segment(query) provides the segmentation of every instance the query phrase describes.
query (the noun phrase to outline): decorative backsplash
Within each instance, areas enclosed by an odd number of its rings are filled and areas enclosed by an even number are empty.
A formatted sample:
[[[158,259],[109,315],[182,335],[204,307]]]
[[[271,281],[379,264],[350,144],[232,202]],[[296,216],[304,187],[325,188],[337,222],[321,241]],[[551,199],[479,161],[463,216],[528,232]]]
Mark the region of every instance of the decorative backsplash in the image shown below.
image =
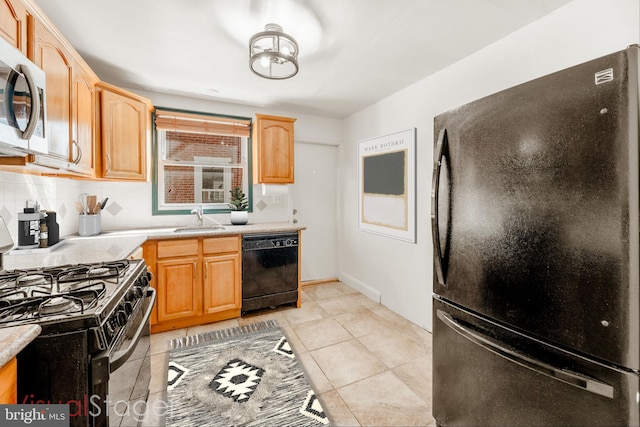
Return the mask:
[[[96,194],[99,200],[105,197],[110,197],[101,215],[102,231],[120,228],[178,226],[193,224],[196,219],[191,215],[166,215],[152,216],[152,184],[148,182],[117,182],[85,181],[51,177],[47,177],[7,172],[0,172],[0,215],[5,221],[14,241],[17,242],[17,214],[23,210],[27,201],[37,200],[41,209],[56,211],[61,237],[78,233],[78,213],[75,206],[81,193]],[[291,199],[289,190],[284,195],[272,196],[263,196],[259,185],[255,185],[253,193],[253,212],[249,213],[249,223],[290,221]],[[222,224],[229,223],[229,214],[218,214],[209,216]]]

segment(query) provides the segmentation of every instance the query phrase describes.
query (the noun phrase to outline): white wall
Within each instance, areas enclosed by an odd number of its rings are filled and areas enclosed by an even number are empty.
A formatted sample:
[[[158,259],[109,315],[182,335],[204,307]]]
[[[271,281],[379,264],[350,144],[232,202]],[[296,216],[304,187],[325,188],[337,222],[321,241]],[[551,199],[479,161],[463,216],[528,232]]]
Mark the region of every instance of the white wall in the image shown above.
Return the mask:
[[[33,175],[4,172],[0,172],[0,215],[4,220],[15,244],[18,244],[17,234],[18,230],[17,213],[23,211],[27,200],[38,200],[41,209],[56,211],[57,221],[60,225],[60,236],[77,232],[77,213],[74,206],[81,191],[82,181],[44,177]]]
[[[339,197],[338,252],[340,279],[374,298],[379,298],[383,304],[413,322],[431,331],[432,324],[432,260],[430,218],[430,199],[434,116],[462,104],[546,74],[626,48],[630,44],[640,43],[640,8],[638,0],[612,0],[605,3],[595,0],[575,0],[540,20],[533,23],[439,72],[347,118],[344,124],[344,140],[339,149]],[[359,231],[357,221],[358,204],[357,141],[409,128],[417,127],[417,243],[413,244]]]

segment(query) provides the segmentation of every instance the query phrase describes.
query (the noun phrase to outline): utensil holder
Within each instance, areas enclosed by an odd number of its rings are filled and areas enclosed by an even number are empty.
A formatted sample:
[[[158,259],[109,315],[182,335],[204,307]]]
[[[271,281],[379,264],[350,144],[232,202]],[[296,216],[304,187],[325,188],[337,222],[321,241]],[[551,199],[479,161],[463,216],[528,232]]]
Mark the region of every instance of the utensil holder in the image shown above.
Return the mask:
[[[101,230],[101,217],[100,213],[96,214],[79,214],[79,218],[78,233],[81,236],[94,236],[100,234]]]

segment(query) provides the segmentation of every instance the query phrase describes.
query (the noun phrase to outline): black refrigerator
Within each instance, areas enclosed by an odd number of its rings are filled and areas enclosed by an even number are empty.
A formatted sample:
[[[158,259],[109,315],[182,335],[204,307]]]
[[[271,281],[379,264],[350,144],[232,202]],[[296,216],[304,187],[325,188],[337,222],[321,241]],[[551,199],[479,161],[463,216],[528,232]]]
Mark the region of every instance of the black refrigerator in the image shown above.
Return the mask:
[[[434,260],[433,365],[433,414],[439,426],[623,426],[640,424],[640,325],[639,220],[639,47],[635,44],[622,51],[536,79],[470,103],[435,117],[435,141],[431,212]]]

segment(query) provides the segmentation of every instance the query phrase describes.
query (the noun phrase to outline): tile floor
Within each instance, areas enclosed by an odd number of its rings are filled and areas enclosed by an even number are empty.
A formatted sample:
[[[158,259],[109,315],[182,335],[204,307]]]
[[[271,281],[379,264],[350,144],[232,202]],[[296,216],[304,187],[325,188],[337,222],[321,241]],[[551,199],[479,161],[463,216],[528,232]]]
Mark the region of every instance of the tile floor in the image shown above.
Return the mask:
[[[168,340],[176,337],[196,334],[216,329],[223,329],[262,320],[273,319],[282,327],[306,372],[333,426],[435,426],[431,413],[431,372],[432,336],[428,332],[340,282],[303,286],[301,308],[285,307],[273,310],[258,311],[238,319],[151,335],[152,371],[150,407],[166,398],[166,368],[168,360]],[[164,426],[162,417],[151,416],[144,422],[144,426]]]

